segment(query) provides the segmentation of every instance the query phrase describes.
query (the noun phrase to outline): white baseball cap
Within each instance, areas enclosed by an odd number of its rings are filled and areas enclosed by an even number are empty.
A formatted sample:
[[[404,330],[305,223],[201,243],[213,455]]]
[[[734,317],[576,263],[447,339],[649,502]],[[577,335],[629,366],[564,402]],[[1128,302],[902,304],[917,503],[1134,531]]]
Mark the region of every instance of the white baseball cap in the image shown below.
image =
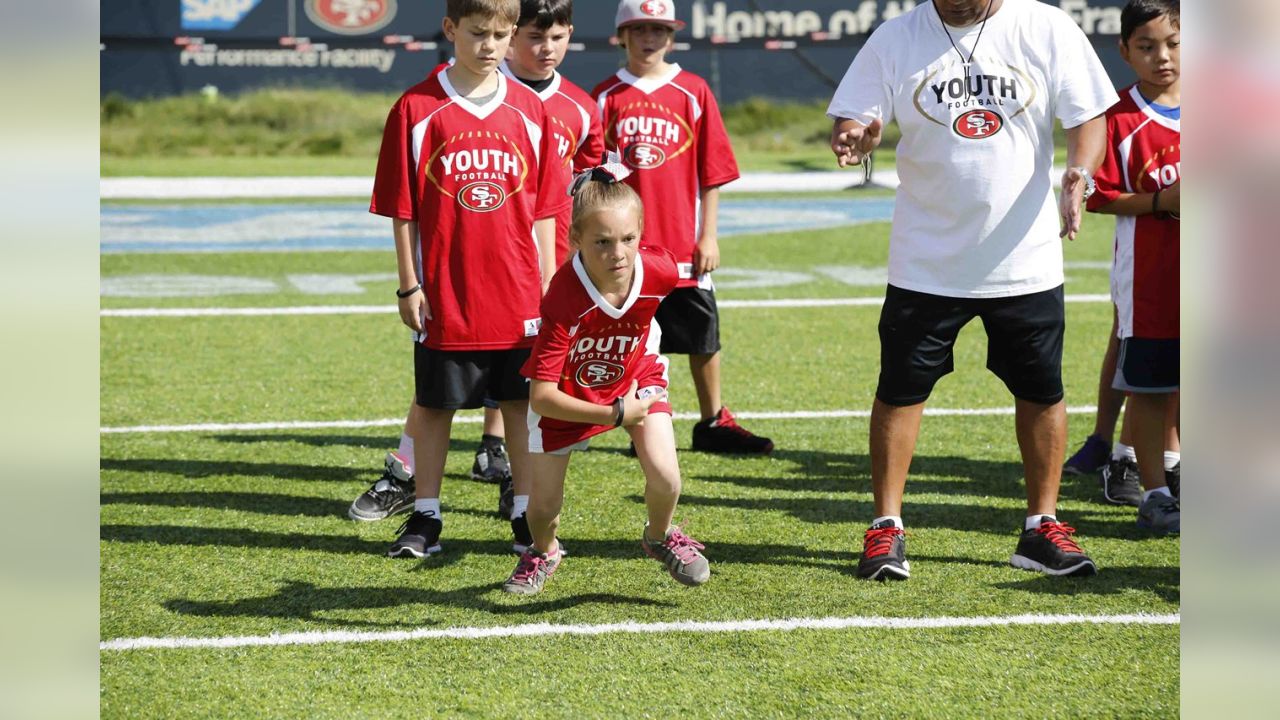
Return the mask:
[[[675,14],[674,0],[621,0],[617,8],[615,27],[620,29],[625,26],[644,23],[650,23],[664,25],[675,30],[680,30],[687,26],[685,22],[676,19]]]

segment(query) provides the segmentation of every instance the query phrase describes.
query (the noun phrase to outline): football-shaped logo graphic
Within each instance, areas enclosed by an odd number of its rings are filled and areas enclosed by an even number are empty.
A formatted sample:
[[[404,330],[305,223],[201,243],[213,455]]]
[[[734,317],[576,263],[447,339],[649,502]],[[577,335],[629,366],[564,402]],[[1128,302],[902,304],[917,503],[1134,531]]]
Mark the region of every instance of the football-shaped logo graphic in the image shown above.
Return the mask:
[[[992,136],[1000,131],[1004,123],[1003,118],[997,113],[982,109],[975,109],[962,114],[953,122],[953,129],[960,136],[971,139],[981,139]]]
[[[576,375],[576,380],[579,385],[585,387],[594,387],[607,385],[617,382],[624,374],[623,366],[610,362],[597,360],[585,363],[579,369]]]
[[[644,170],[656,168],[662,165],[666,159],[666,155],[662,148],[652,144],[643,142],[629,145],[624,152],[624,161],[633,168]]]
[[[324,29],[335,33],[347,35],[361,35],[370,33],[385,27],[396,15],[396,0],[306,0],[305,11],[312,22]]]
[[[640,5],[641,13],[654,17],[661,17],[666,13],[667,7],[663,0],[647,0]]]
[[[506,199],[506,193],[500,186],[491,182],[482,181],[469,184],[463,187],[457,196],[459,203],[468,209],[477,212],[490,212],[502,207]]]

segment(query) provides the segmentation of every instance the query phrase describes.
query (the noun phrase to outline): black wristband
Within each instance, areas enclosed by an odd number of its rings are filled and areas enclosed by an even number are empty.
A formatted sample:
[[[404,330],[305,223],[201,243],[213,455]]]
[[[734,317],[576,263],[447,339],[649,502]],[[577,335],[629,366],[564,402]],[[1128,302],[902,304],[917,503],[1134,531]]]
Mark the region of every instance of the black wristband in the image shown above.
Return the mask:
[[[625,415],[625,396],[621,396],[613,402],[613,406],[615,413],[615,418],[614,427],[620,427],[623,423]]]
[[[396,294],[398,298],[403,299],[407,298],[418,292],[422,287],[421,283],[419,283],[404,291],[397,290]]]
[[[1159,216],[1160,212],[1158,209],[1158,199],[1162,191],[1163,190],[1159,189],[1154,192],[1152,199],[1152,204],[1151,211],[1153,215]]]

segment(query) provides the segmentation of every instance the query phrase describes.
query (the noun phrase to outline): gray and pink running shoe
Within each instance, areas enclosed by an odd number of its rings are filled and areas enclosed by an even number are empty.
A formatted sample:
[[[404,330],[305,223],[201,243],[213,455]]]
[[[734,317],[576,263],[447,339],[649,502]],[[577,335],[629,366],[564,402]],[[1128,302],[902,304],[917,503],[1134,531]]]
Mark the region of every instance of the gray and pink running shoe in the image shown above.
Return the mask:
[[[696,586],[705,583],[710,576],[708,559],[698,551],[705,549],[704,545],[687,536],[677,527],[670,528],[663,543],[650,541],[647,536],[648,523],[645,524],[646,532],[642,533],[642,547],[647,555],[662,562],[675,580],[687,586]]]
[[[564,554],[558,546],[554,555],[539,552],[530,545],[522,554],[514,571],[501,588],[508,593],[530,595],[540,592],[546,581],[557,569]]]

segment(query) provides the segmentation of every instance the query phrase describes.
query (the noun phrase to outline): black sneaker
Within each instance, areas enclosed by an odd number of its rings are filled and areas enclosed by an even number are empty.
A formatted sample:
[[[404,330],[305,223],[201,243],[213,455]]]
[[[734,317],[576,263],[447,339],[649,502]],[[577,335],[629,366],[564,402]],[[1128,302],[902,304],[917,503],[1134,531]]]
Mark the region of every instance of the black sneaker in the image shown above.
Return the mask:
[[[514,539],[512,547],[513,551],[519,554],[524,553],[533,543],[531,532],[528,525],[526,514],[522,513],[520,516],[510,521]]]
[[[376,521],[412,508],[415,494],[415,482],[410,470],[410,464],[396,452],[389,452],[386,457],[384,474],[367,491],[354,500],[348,511],[349,518],[359,521]]]
[[[442,528],[442,521],[433,514],[414,511],[404,522],[399,529],[400,536],[387,552],[387,557],[407,557],[422,558],[428,555],[438,553],[442,550],[439,540]]]
[[[1105,466],[1111,455],[1111,444],[1098,435],[1090,435],[1085,441],[1079,450],[1068,459],[1062,469],[1064,474],[1079,475],[1088,475],[1099,471]]]
[[[859,578],[875,580],[905,580],[910,577],[909,563],[905,558],[905,533],[890,520],[886,520],[871,527],[865,532],[863,549],[858,563],[857,574]]]
[[[694,427],[692,433],[692,448],[696,451],[731,454],[769,454],[774,448],[773,442],[768,438],[758,436],[741,427],[727,407],[722,407],[715,416],[698,422]]]
[[[1180,500],[1180,460],[1173,468],[1165,471],[1165,475],[1166,485],[1174,497]]]
[[[1097,571],[1094,563],[1071,537],[1075,529],[1057,521],[1045,519],[1038,528],[1023,530],[1015,552],[1011,557],[1010,564],[1017,568],[1036,571],[1055,576],[1083,576],[1094,575]]]
[[[499,480],[499,493],[497,513],[500,518],[505,520],[510,518],[514,508],[514,489],[513,480],[509,477]]]
[[[1100,481],[1104,499],[1109,503],[1116,505],[1140,506],[1142,490],[1138,466],[1134,460],[1111,458],[1103,468],[1100,475]]]
[[[503,479],[510,479],[511,473],[509,461],[503,438],[485,434],[482,439],[476,451],[471,472],[472,479],[484,482],[498,483]]]
[[[1139,528],[1153,531],[1159,534],[1180,534],[1180,503],[1178,499],[1162,493],[1153,492],[1139,507],[1137,518],[1137,524]]]

